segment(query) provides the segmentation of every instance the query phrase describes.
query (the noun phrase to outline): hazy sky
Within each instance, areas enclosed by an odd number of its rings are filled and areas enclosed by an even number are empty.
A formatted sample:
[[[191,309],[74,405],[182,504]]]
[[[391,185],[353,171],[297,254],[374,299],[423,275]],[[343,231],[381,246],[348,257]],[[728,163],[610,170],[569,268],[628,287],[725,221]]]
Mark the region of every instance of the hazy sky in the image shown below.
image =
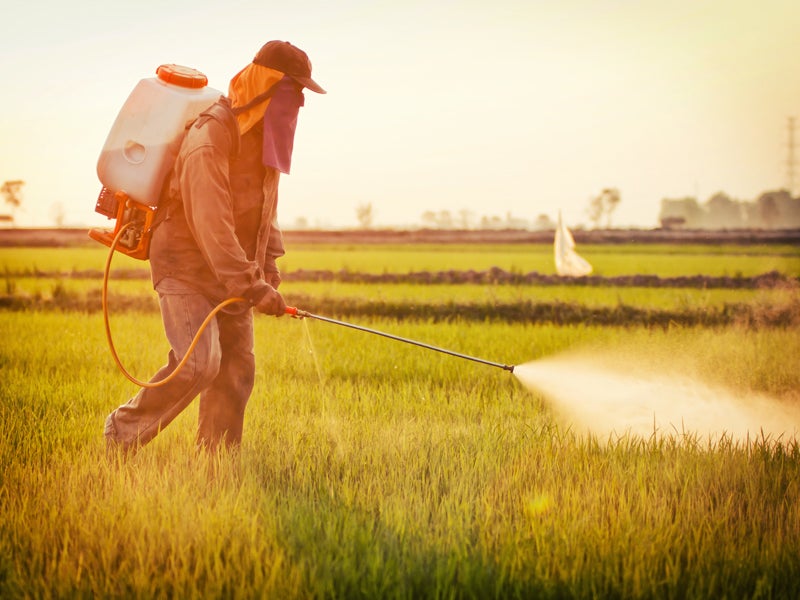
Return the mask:
[[[308,92],[298,127],[292,173],[282,179],[279,214],[286,229],[302,216],[313,226],[355,226],[357,206],[372,203],[376,225],[419,224],[426,209],[532,219],[543,212],[554,219],[560,209],[570,227],[586,222],[588,199],[608,186],[620,189],[622,201],[613,219],[619,225],[655,226],[662,197],[698,196],[702,202],[720,189],[737,199],[752,200],[761,192],[787,185],[787,117],[800,114],[800,3],[796,0],[578,0],[342,1],[96,0],[5,1],[0,27],[0,72],[4,88],[0,100],[0,180],[26,180],[20,224],[53,225],[52,205],[62,203],[68,225],[105,223],[92,211],[100,187],[95,164],[112,122],[134,85],[164,63],[184,64],[205,72],[212,87],[226,92],[229,79],[270,39],[286,39],[309,52],[315,77],[329,92],[325,97]]]

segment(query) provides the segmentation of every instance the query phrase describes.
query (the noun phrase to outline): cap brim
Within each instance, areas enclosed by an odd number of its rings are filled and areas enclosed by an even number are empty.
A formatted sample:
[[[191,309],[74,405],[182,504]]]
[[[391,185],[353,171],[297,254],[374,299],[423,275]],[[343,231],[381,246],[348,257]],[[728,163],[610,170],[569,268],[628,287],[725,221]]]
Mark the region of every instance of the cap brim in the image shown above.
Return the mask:
[[[305,87],[317,93],[322,94],[328,93],[317,83],[313,79],[305,77],[300,77],[292,75],[291,77],[301,84]]]

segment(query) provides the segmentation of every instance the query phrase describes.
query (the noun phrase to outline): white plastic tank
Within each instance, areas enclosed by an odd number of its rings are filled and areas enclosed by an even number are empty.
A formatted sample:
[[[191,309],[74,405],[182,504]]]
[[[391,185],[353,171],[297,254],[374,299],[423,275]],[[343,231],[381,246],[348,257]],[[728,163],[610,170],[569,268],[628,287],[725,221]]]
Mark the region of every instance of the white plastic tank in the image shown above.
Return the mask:
[[[97,174],[103,186],[115,191],[122,191],[135,200],[153,207],[157,206],[164,179],[173,165],[187,124],[193,120],[205,109],[218,100],[223,93],[207,86],[207,77],[193,68],[170,64],[160,66],[156,72],[157,77],[144,79],[137,84],[122,107],[110,131],[97,163]]]

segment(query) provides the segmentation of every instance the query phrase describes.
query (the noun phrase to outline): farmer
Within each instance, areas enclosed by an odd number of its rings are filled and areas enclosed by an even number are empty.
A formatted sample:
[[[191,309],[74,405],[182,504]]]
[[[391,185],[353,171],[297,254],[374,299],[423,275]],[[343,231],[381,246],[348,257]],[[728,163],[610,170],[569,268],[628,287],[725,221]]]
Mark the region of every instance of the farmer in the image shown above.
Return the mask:
[[[285,41],[270,41],[262,47],[253,60],[230,81],[228,97],[221,97],[190,125],[162,194],[150,251],[152,281],[158,294],[166,336],[171,346],[167,364],[152,377],[151,384],[167,377],[183,357],[203,321],[222,300],[237,296],[246,300],[225,306],[206,328],[184,368],[174,379],[159,387],[145,387],[106,418],[104,433],[109,448],[134,449],[149,442],[200,394],[197,442],[201,448],[238,447],[242,437],[245,408],[254,384],[255,364],[254,355],[253,311],[281,317],[287,306],[277,290],[281,280],[275,260],[284,254],[281,232],[275,221],[280,172],[289,174],[298,109],[304,104],[303,87],[324,95],[325,91],[311,77],[311,64],[305,52]]]

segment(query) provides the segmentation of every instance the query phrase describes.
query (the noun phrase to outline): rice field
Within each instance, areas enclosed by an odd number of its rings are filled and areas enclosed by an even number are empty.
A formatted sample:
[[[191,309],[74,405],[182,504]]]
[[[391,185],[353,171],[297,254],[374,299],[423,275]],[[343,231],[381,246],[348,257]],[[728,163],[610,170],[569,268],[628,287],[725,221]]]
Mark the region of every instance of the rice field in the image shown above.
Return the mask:
[[[687,431],[599,436],[579,430],[554,399],[506,371],[321,322],[260,316],[256,322],[258,371],[240,454],[195,453],[196,404],[191,406],[148,446],[127,461],[106,455],[101,433],[105,415],[136,391],[115,369],[104,338],[96,272],[103,268],[105,252],[87,248],[47,252],[42,249],[0,250],[6,297],[37,296],[56,299],[32,309],[0,309],[0,597],[363,598],[791,598],[800,596],[800,452],[797,442],[756,429],[746,442],[723,434],[712,439]],[[687,377],[744,398],[765,396],[786,408],[800,408],[800,321],[785,325],[671,326],[524,323],[459,316],[447,321],[360,315],[359,324],[497,362],[516,365],[587,355],[623,371],[656,371],[669,377]],[[288,278],[281,291],[323,307],[334,300],[343,306],[367,299],[432,306],[474,302],[566,302],[584,306],[624,305],[655,310],[716,310],[727,305],[798,308],[797,286],[754,290],[565,286],[361,284],[288,280],[298,268],[373,272],[498,268],[520,272],[552,270],[552,255],[546,247],[377,247],[290,249],[282,267]],[[791,278],[800,277],[800,251],[784,247],[605,247],[581,252],[608,276],[649,272],[663,277],[696,274],[752,277],[775,270]],[[136,376],[145,377],[162,365],[168,348],[147,276],[112,280],[112,328],[123,362]],[[143,263],[115,256],[113,269],[142,269]],[[153,303],[123,308],[126,296],[142,297]],[[580,401],[595,404],[601,390],[588,388]],[[78,310],[58,299],[85,299]]]
[[[282,271],[311,270],[346,270],[363,273],[404,273],[417,271],[484,270],[496,267],[512,272],[525,273],[533,271],[548,274],[554,274],[553,248],[547,244],[461,245],[457,244],[421,245],[340,245],[318,244],[292,247],[278,263]],[[754,276],[773,271],[790,274],[800,272],[800,249],[787,245],[655,245],[631,244],[627,245],[589,245],[580,247],[581,255],[591,262],[596,274],[608,277],[619,275],[639,274],[666,277],[700,274],[710,276]],[[95,247],[21,249],[15,248],[0,248],[0,272],[19,274],[26,271],[63,272],[102,270],[106,256],[106,249],[99,245]],[[146,263],[118,254],[113,261],[115,270],[146,269]]]

